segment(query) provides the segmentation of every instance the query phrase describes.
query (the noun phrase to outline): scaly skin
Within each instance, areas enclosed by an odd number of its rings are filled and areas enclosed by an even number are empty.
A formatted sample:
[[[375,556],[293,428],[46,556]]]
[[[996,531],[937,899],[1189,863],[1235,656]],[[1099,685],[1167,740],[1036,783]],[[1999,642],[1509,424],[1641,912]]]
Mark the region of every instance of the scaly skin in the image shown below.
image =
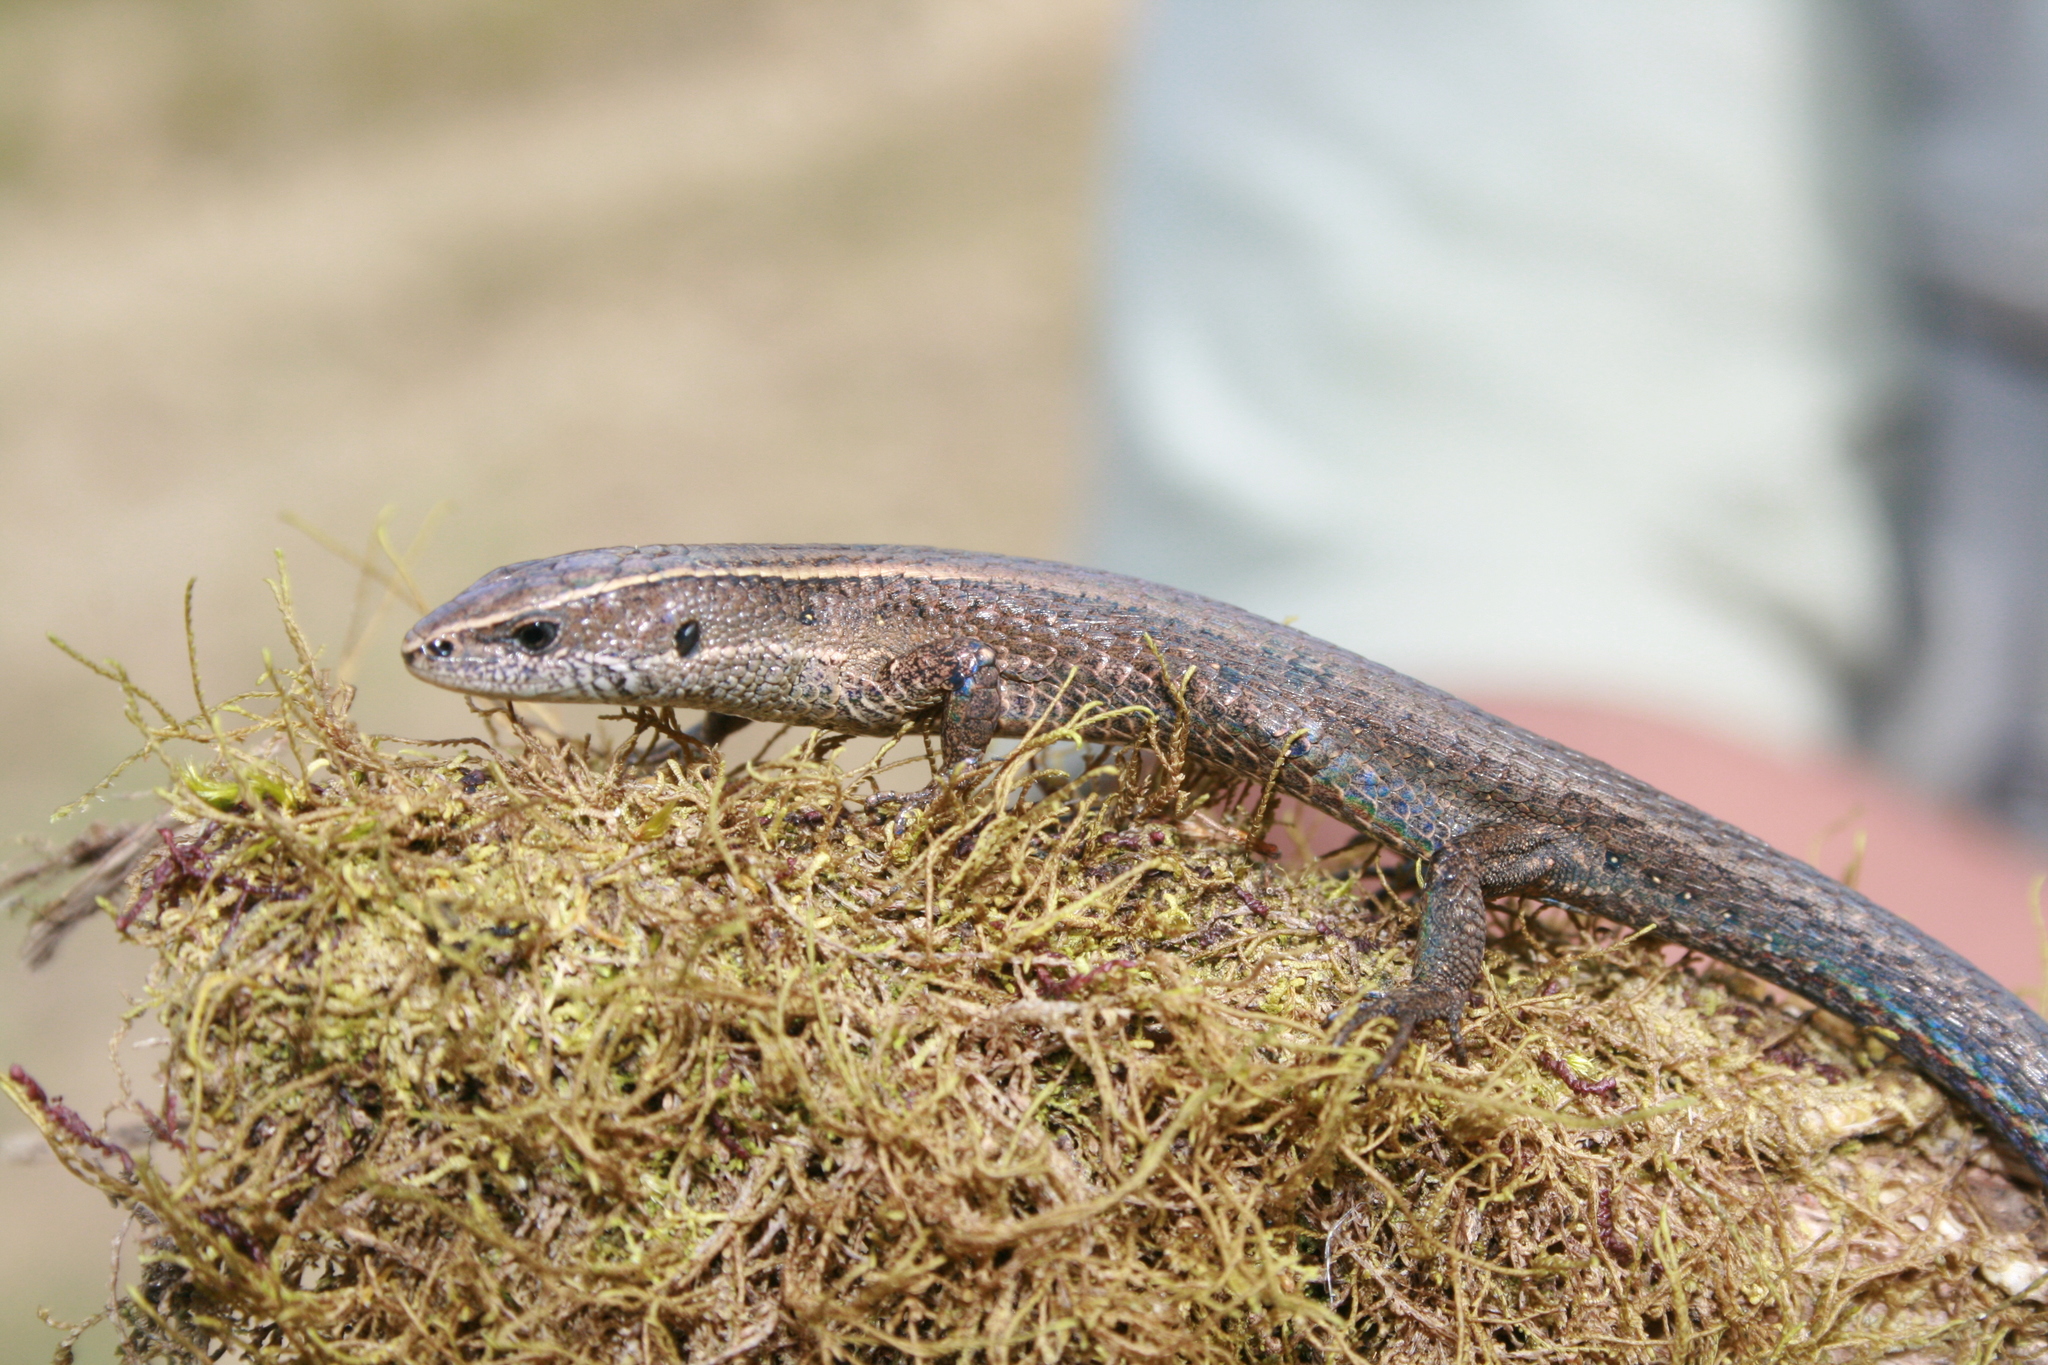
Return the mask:
[[[1420,859],[1428,872],[1418,963],[1409,982],[1362,1005],[1337,1036],[1378,1014],[1398,1021],[1389,1063],[1417,1022],[1441,1018],[1453,1031],[1481,969],[1487,898],[1511,895],[1547,899],[1642,927],[1755,973],[1858,1023],[1888,1030],[1887,1041],[1978,1113],[2048,1181],[2048,1025],[2009,992],[1936,940],[1814,869],[1630,776],[1352,653],[1225,604],[1136,579],[1047,562],[912,547],[712,546],[600,549],[500,568],[416,624],[403,645],[408,667],[427,682],[498,698],[688,706],[726,717],[796,723],[855,733],[939,732],[948,763],[975,758],[994,736],[1018,736],[1052,707],[1065,717],[1087,702],[1150,708],[1166,727],[1176,719],[1160,660],[1186,683],[1189,754],[1251,780],[1279,775],[1286,792]],[[1140,718],[1097,724],[1093,739],[1142,742]]]

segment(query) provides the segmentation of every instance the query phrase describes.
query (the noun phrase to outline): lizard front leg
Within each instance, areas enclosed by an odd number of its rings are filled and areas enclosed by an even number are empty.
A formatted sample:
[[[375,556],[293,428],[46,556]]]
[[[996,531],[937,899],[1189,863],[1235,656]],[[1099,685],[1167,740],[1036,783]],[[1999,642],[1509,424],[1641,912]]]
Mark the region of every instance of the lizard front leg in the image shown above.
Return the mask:
[[[941,708],[939,732],[943,767],[949,772],[962,765],[980,762],[994,738],[1003,714],[1004,702],[1001,674],[997,671],[994,651],[976,641],[967,641],[953,652],[947,674],[947,697]]]
[[[980,761],[997,731],[1003,714],[1004,698],[995,652],[975,639],[955,643],[924,646],[898,657],[888,668],[888,684],[901,695],[921,697],[939,693],[937,723],[941,752],[941,769],[924,789],[913,793],[885,793],[870,799],[869,806],[899,802],[907,810],[934,800],[946,775]]]
[[[1485,941],[1487,900],[1500,895],[1536,891],[1555,881],[1560,870],[1584,861],[1591,844],[1583,837],[1550,825],[1500,824],[1480,828],[1447,843],[1428,858],[1416,964],[1408,982],[1389,991],[1371,993],[1354,1008],[1332,1039],[1340,1047],[1367,1019],[1392,1017],[1397,1030],[1369,1079],[1378,1079],[1399,1058],[1417,1025],[1432,1019],[1446,1022],[1459,1063],[1467,1059],[1459,1023],[1468,998],[1480,979]]]
[[[718,747],[723,740],[752,723],[751,719],[715,711],[707,711],[699,722],[681,731],[683,738],[693,742],[707,752]],[[670,739],[662,739],[652,745],[637,762],[643,769],[656,767],[680,756],[689,762],[690,752],[685,745]]]

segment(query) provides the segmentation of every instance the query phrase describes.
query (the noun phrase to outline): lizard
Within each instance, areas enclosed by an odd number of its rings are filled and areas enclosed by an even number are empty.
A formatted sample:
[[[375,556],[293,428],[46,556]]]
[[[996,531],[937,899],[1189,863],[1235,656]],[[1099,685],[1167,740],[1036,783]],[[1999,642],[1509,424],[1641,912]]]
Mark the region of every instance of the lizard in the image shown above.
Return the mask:
[[[1358,1000],[1331,1040],[1342,1046],[1366,1019],[1391,1017],[1395,1032],[1372,1075],[1391,1065],[1420,1023],[1441,1021],[1462,1059],[1461,1017],[1481,975],[1489,900],[1516,897],[1562,904],[1658,935],[1743,969],[1869,1029],[1973,1110],[2048,1183],[2048,1022],[1962,956],[1847,886],[1645,782],[1355,653],[1219,601],[1131,577],[1046,561],[910,546],[660,545],[584,551],[500,567],[419,621],[403,639],[403,660],[418,678],[467,693],[511,700],[604,702],[704,709],[704,736],[715,741],[751,720],[791,723],[856,734],[935,733],[946,769],[977,761],[993,738],[1020,736],[1047,715],[1064,722],[1090,702],[1111,714],[1085,726],[1087,739],[1132,744],[1177,723],[1192,759],[1279,789],[1414,858],[1424,885],[1416,960],[1406,981]]]

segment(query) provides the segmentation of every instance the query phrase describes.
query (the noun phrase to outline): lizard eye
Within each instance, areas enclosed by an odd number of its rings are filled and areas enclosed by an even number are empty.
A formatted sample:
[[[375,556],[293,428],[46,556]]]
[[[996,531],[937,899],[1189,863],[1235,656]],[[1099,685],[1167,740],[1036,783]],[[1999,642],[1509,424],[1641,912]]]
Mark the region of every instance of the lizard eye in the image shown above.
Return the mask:
[[[697,649],[701,636],[701,629],[699,623],[693,620],[683,623],[677,630],[675,636],[675,645],[679,657],[687,657]]]
[[[445,637],[436,637],[427,641],[424,647],[424,652],[436,659],[446,659],[452,657],[456,651],[456,645],[453,640]]]
[[[522,649],[535,654],[543,653],[554,644],[560,633],[560,624],[543,618],[522,623],[511,631],[511,637]]]

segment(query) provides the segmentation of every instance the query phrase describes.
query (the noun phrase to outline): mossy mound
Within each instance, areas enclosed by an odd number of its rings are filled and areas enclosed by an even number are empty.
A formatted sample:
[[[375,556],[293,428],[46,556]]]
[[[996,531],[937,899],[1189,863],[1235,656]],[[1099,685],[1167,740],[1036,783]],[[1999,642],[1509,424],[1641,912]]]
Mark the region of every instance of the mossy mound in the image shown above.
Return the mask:
[[[744,764],[684,748],[658,763],[533,734],[425,745],[363,736],[346,717],[347,698],[307,662],[192,722],[155,707],[149,751],[193,740],[211,752],[167,787],[162,836],[107,911],[158,959],[143,1002],[170,1040],[165,1068],[130,1103],[156,1140],[132,1154],[17,1075],[3,1083],[70,1168],[140,1219],[142,1276],[115,1308],[124,1360],[310,1362],[1642,1360],[1980,1359],[2048,1350],[2048,1322],[2023,1293],[2042,1271],[2039,1212],[1937,1091],[1838,1023],[1797,1017],[1739,980],[1555,912],[1502,915],[1461,1068],[1429,1030],[1383,1081],[1366,1084],[1387,1028],[1333,1051],[1323,1017],[1406,970],[1414,919],[1389,861],[1353,852],[1350,872],[1280,866],[1258,844],[1256,805],[1160,763],[1112,753],[1078,781],[1044,765],[1067,736],[1048,731],[904,820],[864,805],[883,760],[844,771],[825,740]],[[156,705],[123,679],[138,717]]]

